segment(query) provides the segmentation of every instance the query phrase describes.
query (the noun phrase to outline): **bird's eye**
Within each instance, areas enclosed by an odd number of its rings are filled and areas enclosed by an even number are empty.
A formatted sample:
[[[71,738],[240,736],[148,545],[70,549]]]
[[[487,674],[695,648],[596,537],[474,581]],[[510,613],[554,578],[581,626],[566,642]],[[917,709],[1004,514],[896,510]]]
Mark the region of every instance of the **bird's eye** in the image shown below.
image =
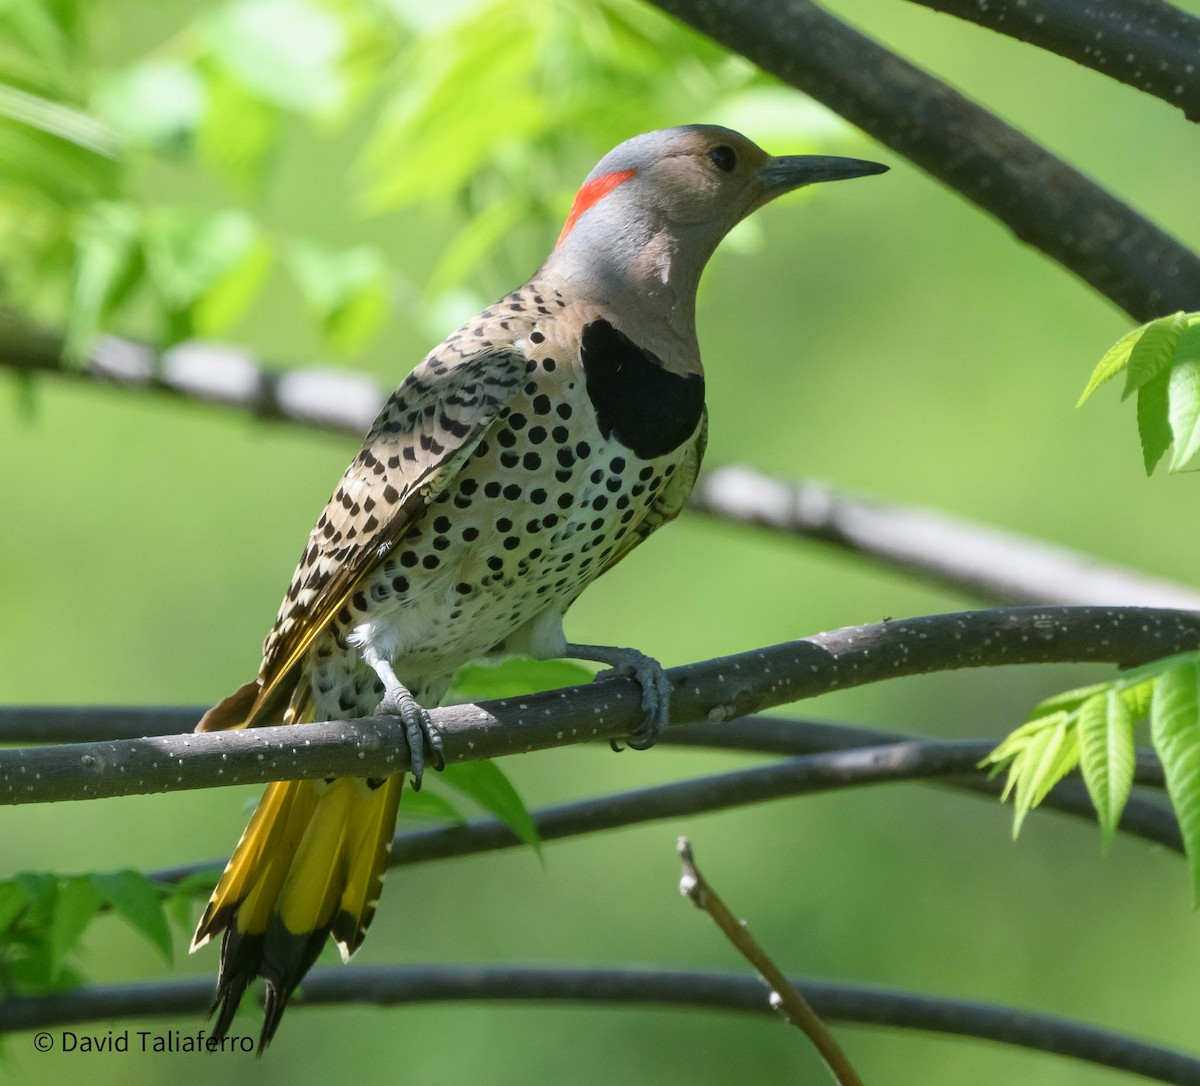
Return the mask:
[[[737,155],[733,148],[727,145],[718,145],[711,148],[708,152],[708,158],[717,168],[724,172],[731,172],[737,166]]]

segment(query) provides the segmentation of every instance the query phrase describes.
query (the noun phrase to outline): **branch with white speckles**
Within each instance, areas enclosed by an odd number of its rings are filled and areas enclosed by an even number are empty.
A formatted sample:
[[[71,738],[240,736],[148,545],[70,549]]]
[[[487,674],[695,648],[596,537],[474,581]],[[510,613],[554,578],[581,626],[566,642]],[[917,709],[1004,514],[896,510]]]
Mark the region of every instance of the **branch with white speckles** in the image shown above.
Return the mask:
[[[1190,120],[1200,122],[1200,19],[1162,0],[948,0],[912,0],[921,5],[956,16],[1055,53],[1179,107]]]
[[[583,968],[467,964],[386,966],[315,970],[302,982],[303,998],[291,1013],[304,1014],[306,1008],[324,1005],[400,1006],[415,1003],[472,1001],[652,1005],[771,1014],[762,982],[755,976],[713,971],[607,967]],[[1200,1086],[1200,1059],[1122,1034],[1059,1017],[996,1005],[795,976],[791,981],[826,1020],[972,1037],[1063,1056],[1169,1083]],[[205,978],[90,987],[31,998],[14,997],[0,1001],[0,1033],[26,1032],[95,1021],[148,1020],[203,1014],[211,1002],[212,984]]]
[[[1013,533],[1004,532],[935,511],[885,503],[847,494],[816,480],[783,481],[738,465],[714,470],[700,479],[689,501],[690,508],[713,517],[756,526],[830,544],[874,559],[885,565],[1000,604],[1108,604],[1200,609],[1200,591],[1185,585],[1150,577],[1128,568],[1107,564],[1081,553]]]
[[[1131,665],[1200,646],[1200,613],[1145,608],[1083,607],[1079,608],[1014,608],[931,616],[844,629],[737,655],[672,669],[672,724],[727,720],[823,693],[886,679],[963,668],[1009,664],[1089,661]],[[48,802],[326,776],[381,776],[406,769],[394,718],[369,718],[291,726],[0,751],[0,803]],[[616,679],[558,691],[434,710],[433,719],[443,732],[447,762],[498,756],[627,735],[641,721],[640,690],[632,680]]]
[[[991,798],[1001,795],[1004,782],[988,778],[978,764],[997,744],[978,740],[907,740],[880,734],[874,739],[861,735],[868,730],[825,726],[841,734],[829,740],[832,748],[751,768],[729,771],[532,810],[530,814],[543,843],[609,830],[780,799],[885,783],[922,782],[937,784]],[[524,846],[508,824],[490,817],[462,823],[403,830],[392,839],[389,866],[403,866]],[[1166,804],[1134,793],[1123,810],[1119,831],[1183,854],[1182,836],[1173,812]],[[1097,814],[1081,780],[1061,780],[1039,806],[1095,823]],[[147,877],[169,885],[207,871],[214,883],[227,857],[152,871]],[[1162,767],[1153,756],[1142,754],[1138,760],[1134,782],[1143,787],[1162,788]],[[712,742],[712,728],[733,731],[748,721],[716,726],[702,724],[677,730],[676,740],[694,733]],[[776,736],[765,736],[761,747],[780,754],[803,749],[812,739],[785,744]],[[789,722],[773,718],[763,721],[767,733]],[[856,731],[862,744],[853,746]]]
[[[982,107],[807,0],[649,0],[658,7],[822,103],[925,170],[1008,226],[1016,237],[1049,256],[1141,322],[1178,310],[1193,310],[1200,295],[1200,257],[1069,165]]]

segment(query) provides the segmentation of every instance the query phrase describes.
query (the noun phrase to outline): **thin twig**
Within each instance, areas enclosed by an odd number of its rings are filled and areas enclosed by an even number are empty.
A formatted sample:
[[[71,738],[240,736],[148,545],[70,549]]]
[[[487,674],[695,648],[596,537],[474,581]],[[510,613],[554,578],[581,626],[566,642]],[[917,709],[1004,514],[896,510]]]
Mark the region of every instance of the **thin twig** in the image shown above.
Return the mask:
[[[969,667],[1042,662],[1103,662],[1132,665],[1200,646],[1200,613],[1144,608],[1055,608],[1051,607],[966,612],[851,627],[742,654],[669,670],[672,722],[725,721],[824,692],[905,676]],[[0,750],[0,803],[23,803],[96,798],[289,779],[392,774],[408,768],[395,717],[369,717],[356,720],[99,743]],[[432,710],[450,763],[628,735],[642,721],[641,688],[631,679],[616,679],[558,691]]]
[[[1200,20],[1163,0],[951,0],[913,0],[929,8],[957,16],[1060,55],[1176,106],[1192,121],[1200,121]]]
[[[707,913],[736,950],[746,958],[769,987],[768,1005],[809,1038],[839,1086],[862,1086],[862,1081],[847,1057],[820,1018],[751,934],[746,924],[737,919],[698,869],[689,839],[683,835],[677,841],[677,850],[682,860],[683,872],[680,882],[680,892],[698,908]]]
[[[1194,310],[1200,297],[1200,257],[1084,176],[985,109],[806,0],[651,0],[655,5],[817,100],[910,160],[1006,224],[1017,237],[1059,262],[1140,322],[1178,310]]]
[[[842,492],[817,480],[783,481],[742,466],[728,466],[703,475],[692,494],[689,508],[719,519],[750,524],[830,544],[987,601],[1005,604],[1106,604],[1175,607],[1200,610],[1200,592],[1193,587],[1146,576],[1138,571],[1102,562],[1079,552],[967,521],[933,510],[895,505]]]
[[[758,977],[711,971],[485,965],[413,965],[314,970],[302,983],[303,999],[293,1004],[299,1014],[315,1006],[356,1004],[380,1007],[437,1001],[476,1001],[654,1005],[729,1010],[765,1015],[773,1013],[762,1000],[762,984]],[[823,1019],[978,1038],[1072,1058],[1179,1086],[1200,1086],[1200,1059],[1107,1030],[1062,1018],[984,1003],[804,978],[791,979]],[[76,1023],[202,1014],[211,1002],[212,986],[207,979],[189,978],[169,981],[89,987],[45,996],[0,1000],[0,1033],[44,1029]]]

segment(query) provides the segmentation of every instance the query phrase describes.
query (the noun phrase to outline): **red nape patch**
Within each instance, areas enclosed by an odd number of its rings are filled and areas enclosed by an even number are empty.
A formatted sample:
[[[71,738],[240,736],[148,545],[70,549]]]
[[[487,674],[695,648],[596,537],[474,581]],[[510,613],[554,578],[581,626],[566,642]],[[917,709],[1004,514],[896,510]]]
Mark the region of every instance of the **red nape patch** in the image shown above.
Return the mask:
[[[633,168],[601,175],[585,183],[578,192],[556,243],[556,248],[560,246],[574,227],[579,217],[603,197],[621,184],[633,177],[637,171]]]

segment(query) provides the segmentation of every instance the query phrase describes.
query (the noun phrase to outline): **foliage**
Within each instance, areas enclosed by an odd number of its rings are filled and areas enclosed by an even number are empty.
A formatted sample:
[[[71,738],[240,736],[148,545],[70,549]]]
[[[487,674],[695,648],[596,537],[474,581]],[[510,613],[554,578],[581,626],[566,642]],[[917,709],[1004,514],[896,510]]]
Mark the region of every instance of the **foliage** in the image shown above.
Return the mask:
[[[1028,814],[1066,774],[1079,767],[1097,813],[1105,846],[1111,843],[1133,785],[1135,766],[1134,732],[1137,724],[1148,717],[1153,744],[1163,764],[1169,794],[1181,828],[1198,904],[1200,900],[1200,700],[1197,686],[1200,652],[1189,652],[1128,670],[1115,680],[1064,692],[1039,703],[1025,722],[991,753],[984,764],[1008,771],[1004,798],[1014,798],[1014,837]]]
[[[1200,313],[1177,312],[1147,323],[1128,333],[1109,349],[1094,370],[1079,401],[1080,405],[1100,386],[1123,371],[1127,374],[1122,399],[1137,392],[1137,421],[1146,473],[1150,475],[1169,449],[1173,451],[1167,467],[1168,472],[1191,470],[1200,450]]]
[[[600,151],[636,131],[668,123],[682,111],[718,115],[744,109],[748,98],[789,133],[812,127],[801,112],[775,110],[768,81],[753,68],[635,0],[495,0],[438,11],[406,0],[234,0],[199,8],[186,27],[154,48],[110,66],[97,56],[102,16],[82,0],[20,0],[0,7],[0,157],[0,232],[17,241],[0,254],[0,300],[67,327],[70,355],[79,360],[101,331],[122,331],[166,345],[188,338],[227,335],[273,282],[284,282],[307,311],[326,349],[349,356],[363,350],[382,329],[397,298],[428,300],[451,291],[519,227],[543,246],[577,179]],[[355,206],[367,220],[409,208],[453,223],[424,298],[396,257],[373,243],[345,246],[277,225],[271,183],[299,146],[340,141],[338,153],[358,161],[329,198]],[[196,198],[164,200],[151,181],[163,171],[191,171],[207,181]]]
[[[186,924],[191,901],[200,893],[207,893],[202,880],[188,879],[174,885],[159,884],[130,869],[116,872],[67,876],[45,873],[22,872],[0,883],[0,989],[6,994],[32,994],[69,988],[81,982],[77,961],[81,939],[94,919],[106,912],[115,913],[143,937],[171,964],[173,952],[168,916]]]

